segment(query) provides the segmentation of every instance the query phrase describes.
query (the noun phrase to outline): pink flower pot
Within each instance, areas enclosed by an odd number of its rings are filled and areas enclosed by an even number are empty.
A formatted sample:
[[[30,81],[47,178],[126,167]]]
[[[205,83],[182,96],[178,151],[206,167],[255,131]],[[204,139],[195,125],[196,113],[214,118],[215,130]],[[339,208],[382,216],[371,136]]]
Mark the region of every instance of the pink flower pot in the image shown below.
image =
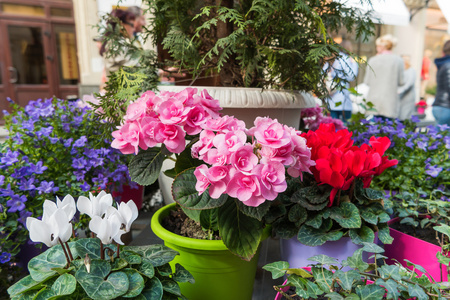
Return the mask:
[[[425,108],[421,107],[417,107],[417,112],[420,114],[424,114],[425,112]]]
[[[442,268],[436,257],[437,252],[441,252],[441,247],[438,246],[391,228],[390,233],[394,239],[393,243],[384,245],[385,253],[383,254],[391,259],[386,262],[393,264],[395,263],[394,258],[405,267],[412,269],[412,267],[408,267],[404,259],[406,259],[425,268],[430,276],[432,276],[437,282],[448,281],[448,270],[447,266],[442,265]],[[388,223],[391,224],[397,222],[401,219],[395,218]],[[419,270],[417,274],[421,275],[422,274]]]
[[[131,188],[129,185],[123,185],[123,191],[121,192],[116,191],[112,192],[112,196],[116,199],[125,202],[125,203],[129,201],[129,200],[133,200],[139,210],[142,208],[144,195],[144,186],[138,185],[138,188],[136,189]]]

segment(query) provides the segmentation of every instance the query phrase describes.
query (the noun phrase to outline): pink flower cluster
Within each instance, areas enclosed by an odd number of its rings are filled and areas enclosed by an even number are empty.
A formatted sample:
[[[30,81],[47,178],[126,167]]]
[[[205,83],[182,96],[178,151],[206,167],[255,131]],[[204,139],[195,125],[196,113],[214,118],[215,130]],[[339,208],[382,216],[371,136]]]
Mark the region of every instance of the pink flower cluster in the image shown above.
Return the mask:
[[[306,127],[310,130],[317,130],[321,124],[334,124],[336,130],[340,130],[346,128],[344,124],[341,120],[332,118],[323,114],[323,109],[317,103],[316,107],[310,108],[302,109],[301,113],[301,117]]]
[[[311,149],[307,147],[305,138],[300,136],[300,132],[269,118],[263,118],[259,117],[255,120],[253,128],[247,130],[243,122],[233,117],[225,116],[217,119],[210,119],[203,126],[204,130],[200,132],[200,138],[192,147],[192,156],[208,163],[197,167],[194,173],[197,179],[196,188],[200,195],[209,188],[209,195],[217,200],[223,193],[238,199],[248,206],[256,207],[268,200],[274,200],[278,194],[285,191],[287,187],[285,176],[286,168],[289,175],[302,178],[302,172],[310,172],[310,167],[316,165],[311,159]]]
[[[186,143],[185,138],[186,134],[191,135],[196,135],[202,130],[202,126],[210,119],[218,118],[221,108],[218,100],[213,99],[204,89],[198,96],[196,88],[189,88],[177,93],[164,91],[157,95],[150,91],[145,92],[142,96],[133,103],[128,106],[125,118],[125,123],[112,133],[114,139],[111,146],[119,150],[125,154],[138,153],[139,148],[145,150],[153,147],[160,143],[164,144],[169,151],[173,153],[181,153],[185,148]]]

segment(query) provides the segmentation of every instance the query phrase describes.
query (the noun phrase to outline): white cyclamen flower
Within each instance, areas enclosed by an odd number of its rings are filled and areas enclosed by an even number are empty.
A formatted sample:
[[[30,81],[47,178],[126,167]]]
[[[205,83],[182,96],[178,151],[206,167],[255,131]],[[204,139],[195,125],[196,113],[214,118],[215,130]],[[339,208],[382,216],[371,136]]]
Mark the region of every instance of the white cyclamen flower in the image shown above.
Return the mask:
[[[120,214],[124,228],[125,232],[129,232],[131,228],[132,223],[137,219],[138,215],[138,209],[134,201],[131,200],[126,203],[122,202],[121,202],[118,208],[118,213]]]
[[[44,215],[46,215],[46,220],[39,220],[32,217],[28,217],[26,221],[26,225],[30,233],[30,239],[34,242],[43,242],[46,246],[51,247],[55,245],[60,241],[64,243],[69,240],[72,233],[72,225],[66,213],[63,208],[58,208],[50,215],[48,211],[44,207]]]
[[[108,208],[112,206],[113,200],[111,194],[107,194],[105,191],[101,191],[97,196],[93,196],[90,192],[89,194],[89,198],[82,196],[79,197],[77,203],[77,207],[81,214],[87,214],[92,219],[96,216],[102,217],[106,212]]]
[[[102,218],[99,216],[94,216],[91,220],[89,224],[90,230],[96,234],[103,244],[110,244],[113,239],[120,244],[124,244],[120,240],[120,233],[122,224],[117,212],[108,213]],[[110,207],[111,210],[116,208]]]
[[[48,200],[45,200],[43,206],[44,212],[42,220],[45,221],[59,208],[64,210],[69,220],[72,220],[76,212],[76,206],[74,198],[69,194],[70,195],[66,195],[62,201],[57,197],[56,198],[56,203],[52,201]]]

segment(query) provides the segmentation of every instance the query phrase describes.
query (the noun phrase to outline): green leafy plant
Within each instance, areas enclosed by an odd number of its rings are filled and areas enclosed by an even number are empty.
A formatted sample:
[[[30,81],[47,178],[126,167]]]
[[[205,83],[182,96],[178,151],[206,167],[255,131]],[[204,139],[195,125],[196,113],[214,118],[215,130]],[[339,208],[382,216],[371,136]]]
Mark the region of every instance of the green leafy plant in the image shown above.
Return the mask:
[[[13,113],[5,115],[6,127],[9,133],[8,139],[0,146],[0,248],[2,256],[0,262],[1,274],[6,277],[14,273],[7,270],[18,263],[16,257],[22,246],[34,247],[27,244],[28,236],[25,226],[26,217],[40,215],[42,211],[42,203],[47,199],[53,199],[57,196],[74,193],[87,195],[89,191],[95,192],[98,188],[113,190],[120,190],[122,185],[137,186],[129,178],[127,167],[127,158],[118,151],[111,149],[109,141],[95,138],[100,132],[95,120],[93,110],[82,106],[80,102],[70,102],[56,99],[51,99],[32,101],[24,108],[12,103]],[[9,285],[11,281],[4,279],[9,283],[1,284],[0,291]]]
[[[234,87],[255,87],[293,90],[312,91],[319,96],[327,93],[324,81],[326,74],[321,67],[322,63],[345,50],[333,42],[331,35],[344,28],[349,32],[354,32],[357,38],[365,39],[374,34],[374,26],[368,15],[360,13],[358,9],[348,7],[337,1],[323,1],[319,0],[309,1],[262,0],[222,1],[217,6],[216,1],[204,0],[180,0],[168,2],[163,0],[146,0],[151,17],[149,29],[156,45],[162,45],[169,55],[166,65],[171,67],[175,66],[184,73],[193,74],[194,82],[197,77],[219,75],[220,85]]]
[[[133,246],[121,246],[120,236],[130,230],[131,224],[137,217],[137,208],[133,201],[112,206],[112,196],[101,191],[97,197],[90,195],[90,199],[80,197],[77,202],[78,211],[91,215],[90,230],[98,236],[94,238],[72,238],[72,241],[68,241],[72,232],[72,219],[76,211],[74,199],[69,195],[55,203],[48,200],[44,203],[43,219],[27,218],[27,224],[30,228],[30,238],[37,242],[43,242],[51,248],[31,259],[28,265],[29,274],[9,288],[8,292],[12,299],[48,299],[61,296],[67,299],[115,299],[121,297],[139,299],[176,299],[183,298],[177,282],[194,282],[193,276],[178,263],[173,271],[168,263],[179,253],[163,245]],[[112,244],[113,239],[116,243]]]
[[[334,258],[324,255],[318,255],[308,259],[314,263],[310,263],[310,270],[290,268],[289,263],[284,261],[274,262],[264,266],[263,269],[271,272],[274,279],[287,275],[287,279],[283,285],[274,286],[275,290],[282,294],[287,299],[315,299],[322,295],[327,298],[332,299],[409,299],[414,298],[419,300],[434,299],[449,299],[448,287],[442,285],[427,277],[425,269],[408,261],[408,266],[413,266],[412,270],[403,267],[399,264],[391,265],[376,263],[387,258],[381,254],[385,251],[374,243],[363,243],[363,247],[357,250],[346,260],[339,262]],[[363,252],[371,253],[375,263],[368,263],[363,260]],[[294,295],[285,293],[289,287],[294,287],[295,291]]]

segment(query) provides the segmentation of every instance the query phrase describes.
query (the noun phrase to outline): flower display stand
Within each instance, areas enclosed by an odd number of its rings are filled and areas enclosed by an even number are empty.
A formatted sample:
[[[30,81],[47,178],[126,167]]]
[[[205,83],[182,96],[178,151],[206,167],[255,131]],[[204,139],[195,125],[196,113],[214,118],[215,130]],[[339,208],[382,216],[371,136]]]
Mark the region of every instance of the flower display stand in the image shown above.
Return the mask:
[[[411,269],[404,260],[406,259],[425,268],[429,275],[433,277],[437,282],[448,281],[448,267],[440,264],[437,259],[436,254],[441,251],[441,247],[417,238],[394,229],[390,228],[390,234],[394,239],[393,243],[384,245],[385,255],[389,258],[388,262],[393,264],[397,261],[401,263],[404,267]],[[399,221],[399,218],[395,218],[388,223],[391,224]],[[416,271],[420,274],[423,274],[419,271]]]
[[[195,284],[185,283],[180,283],[181,293],[191,300],[202,300],[206,299],[225,300],[231,299],[235,300],[249,300],[252,298],[253,288],[257,266],[259,250],[250,261],[243,260],[230,252],[226,247],[221,240],[202,240],[179,236],[165,229],[161,224],[162,219],[169,215],[170,210],[174,209],[176,204],[174,203],[163,207],[156,212],[152,218],[151,223],[151,227],[154,233],[163,240],[166,246],[175,250],[180,253],[171,263],[173,270],[176,263],[180,263],[194,276]]]

